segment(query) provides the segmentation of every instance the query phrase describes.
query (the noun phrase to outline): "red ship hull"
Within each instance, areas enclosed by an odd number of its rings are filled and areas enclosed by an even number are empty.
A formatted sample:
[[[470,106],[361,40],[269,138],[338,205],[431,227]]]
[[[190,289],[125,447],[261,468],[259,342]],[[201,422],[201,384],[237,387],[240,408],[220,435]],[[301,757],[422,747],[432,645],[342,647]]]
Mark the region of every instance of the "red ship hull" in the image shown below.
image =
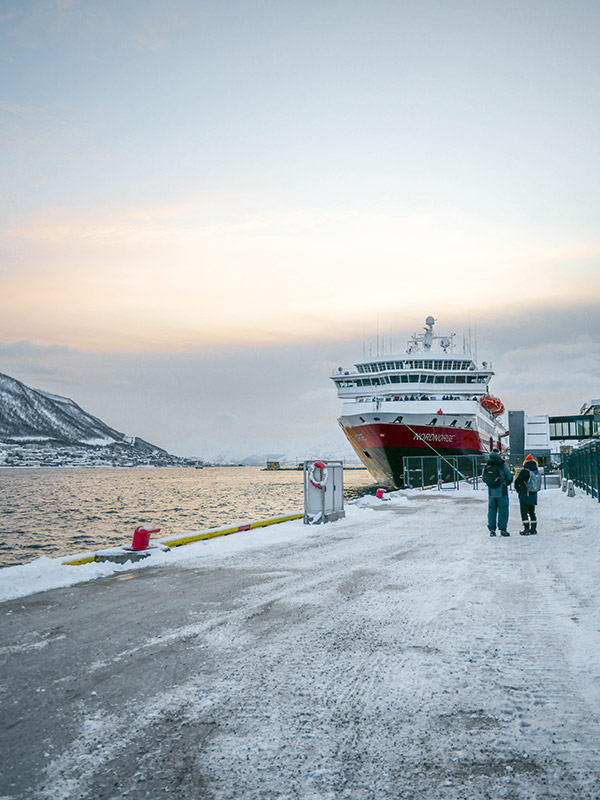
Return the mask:
[[[402,424],[373,424],[344,428],[344,432],[353,448],[361,460],[376,480],[391,486],[399,487],[404,485],[404,457],[411,456],[483,456],[489,451],[484,448],[478,433],[474,430],[445,427],[435,428],[416,425],[408,427]]]

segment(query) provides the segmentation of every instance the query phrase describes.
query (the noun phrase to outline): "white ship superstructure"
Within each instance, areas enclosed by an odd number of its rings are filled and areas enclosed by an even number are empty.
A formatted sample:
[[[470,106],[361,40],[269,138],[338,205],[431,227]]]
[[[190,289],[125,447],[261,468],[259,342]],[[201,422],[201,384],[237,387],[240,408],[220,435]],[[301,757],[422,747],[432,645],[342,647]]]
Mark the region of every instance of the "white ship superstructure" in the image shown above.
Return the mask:
[[[462,353],[457,353],[454,344],[455,334],[440,336],[434,333],[435,318],[428,316],[423,335],[414,334],[407,344],[406,353],[365,358],[350,369],[339,368],[332,377],[343,405],[339,422],[356,453],[377,481],[399,487],[403,481],[403,460],[405,456],[422,455],[483,455],[495,447],[502,449],[502,440],[505,430],[499,419],[504,410],[501,401],[489,394],[489,384],[494,374],[490,362],[477,364],[465,342]]]

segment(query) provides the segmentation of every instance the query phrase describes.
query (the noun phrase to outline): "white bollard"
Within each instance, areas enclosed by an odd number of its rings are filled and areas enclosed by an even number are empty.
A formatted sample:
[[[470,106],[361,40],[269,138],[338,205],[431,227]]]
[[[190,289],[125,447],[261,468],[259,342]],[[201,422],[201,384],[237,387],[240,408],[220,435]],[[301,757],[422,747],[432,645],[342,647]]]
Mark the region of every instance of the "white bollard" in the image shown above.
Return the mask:
[[[574,485],[572,480],[568,480],[567,496],[570,497],[574,497],[575,495],[575,490]]]
[[[567,491],[567,479],[563,477],[562,480],[562,490],[563,492]]]

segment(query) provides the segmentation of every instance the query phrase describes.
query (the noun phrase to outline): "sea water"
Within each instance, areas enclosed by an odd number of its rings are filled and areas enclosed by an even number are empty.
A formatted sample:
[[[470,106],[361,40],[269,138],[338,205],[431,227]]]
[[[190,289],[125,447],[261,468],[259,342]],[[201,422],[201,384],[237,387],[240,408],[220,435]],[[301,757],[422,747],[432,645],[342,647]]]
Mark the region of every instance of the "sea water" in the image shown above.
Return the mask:
[[[242,522],[303,511],[303,472],[299,470],[268,471],[259,467],[206,467],[202,469],[184,468],[67,468],[0,469],[0,566],[25,563],[41,556],[59,556],[118,545],[130,545],[135,527],[148,523],[161,529],[159,536],[175,536],[214,526],[234,525]],[[345,497],[357,496],[372,488],[373,481],[367,470],[344,470]]]

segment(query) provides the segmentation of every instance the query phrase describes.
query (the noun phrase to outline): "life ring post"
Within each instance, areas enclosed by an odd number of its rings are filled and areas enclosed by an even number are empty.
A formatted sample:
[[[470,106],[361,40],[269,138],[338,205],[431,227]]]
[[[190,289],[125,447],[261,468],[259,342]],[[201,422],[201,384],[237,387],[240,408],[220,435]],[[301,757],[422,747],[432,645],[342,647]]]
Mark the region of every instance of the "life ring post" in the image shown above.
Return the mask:
[[[304,520],[305,524],[317,524],[331,521],[345,516],[343,508],[343,461],[310,460],[304,462],[304,489],[305,509]]]

